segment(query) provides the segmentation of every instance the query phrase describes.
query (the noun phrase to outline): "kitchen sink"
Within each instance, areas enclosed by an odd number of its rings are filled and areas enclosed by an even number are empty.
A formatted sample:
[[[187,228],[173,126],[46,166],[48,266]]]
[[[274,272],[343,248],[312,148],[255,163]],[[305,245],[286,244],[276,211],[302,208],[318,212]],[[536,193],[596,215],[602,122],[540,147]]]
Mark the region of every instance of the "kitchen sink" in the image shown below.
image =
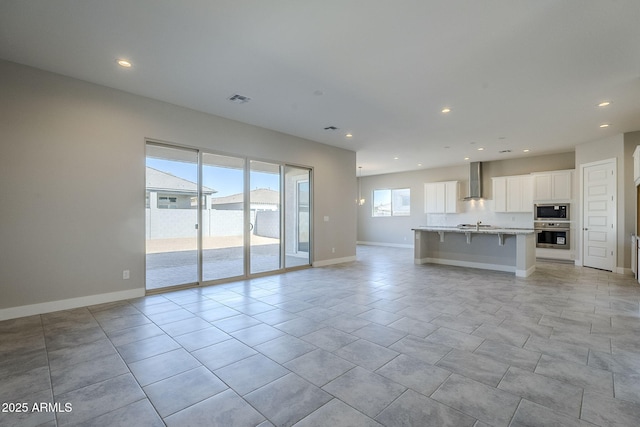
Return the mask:
[[[463,229],[474,229],[474,231],[477,227],[477,225],[475,224],[460,224],[456,226],[458,227],[456,228]],[[479,227],[479,229],[491,229],[495,228],[494,226],[485,224],[480,224]]]

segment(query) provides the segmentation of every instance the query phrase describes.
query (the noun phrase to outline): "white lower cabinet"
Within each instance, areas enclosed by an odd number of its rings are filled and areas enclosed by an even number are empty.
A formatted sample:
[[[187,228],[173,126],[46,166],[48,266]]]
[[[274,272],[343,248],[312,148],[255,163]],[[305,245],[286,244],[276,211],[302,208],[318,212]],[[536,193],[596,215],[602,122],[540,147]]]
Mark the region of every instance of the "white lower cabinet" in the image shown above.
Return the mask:
[[[529,175],[517,175],[519,176],[496,177],[492,178],[493,186],[494,208],[494,212],[533,212],[533,178]]]

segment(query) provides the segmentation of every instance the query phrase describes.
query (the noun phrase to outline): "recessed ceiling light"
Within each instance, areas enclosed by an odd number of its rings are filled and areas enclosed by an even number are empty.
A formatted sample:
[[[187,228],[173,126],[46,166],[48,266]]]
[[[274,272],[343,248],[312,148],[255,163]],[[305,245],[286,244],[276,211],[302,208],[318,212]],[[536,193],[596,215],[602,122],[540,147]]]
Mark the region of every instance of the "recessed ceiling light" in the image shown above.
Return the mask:
[[[610,126],[610,124],[606,123],[602,124],[598,127],[602,128],[606,128]]]
[[[469,157],[465,157],[464,160],[469,160],[470,158]]]
[[[525,149],[522,151],[526,153],[529,152],[531,151],[528,149]]]
[[[481,151],[485,150],[484,149],[483,147],[480,147],[476,150]]]
[[[601,107],[605,107],[610,105],[612,103],[609,101],[605,101],[601,102],[596,106]]]
[[[394,157],[394,160],[399,160],[399,157]]]
[[[447,107],[446,107],[442,109],[441,112],[446,114],[447,113],[451,112],[451,109]]]
[[[420,167],[422,166],[422,163],[420,163],[416,164]]]
[[[132,67],[132,63],[124,59],[117,59],[116,61],[118,65],[119,65],[124,68],[130,68]]]
[[[348,133],[344,136],[347,138],[351,138],[354,136],[350,133]]]

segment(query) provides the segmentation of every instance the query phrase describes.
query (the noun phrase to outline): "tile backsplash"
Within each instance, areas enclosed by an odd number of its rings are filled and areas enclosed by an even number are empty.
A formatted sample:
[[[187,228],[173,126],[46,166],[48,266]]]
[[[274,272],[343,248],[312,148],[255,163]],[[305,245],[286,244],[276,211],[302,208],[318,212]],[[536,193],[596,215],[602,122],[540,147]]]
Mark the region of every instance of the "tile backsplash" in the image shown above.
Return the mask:
[[[487,199],[480,199],[478,200],[459,201],[458,207],[459,213],[437,214],[425,214],[428,226],[456,226],[459,224],[474,224],[478,221],[482,221],[482,224],[508,228],[533,228],[533,212],[525,213],[498,213],[493,211],[493,200]]]

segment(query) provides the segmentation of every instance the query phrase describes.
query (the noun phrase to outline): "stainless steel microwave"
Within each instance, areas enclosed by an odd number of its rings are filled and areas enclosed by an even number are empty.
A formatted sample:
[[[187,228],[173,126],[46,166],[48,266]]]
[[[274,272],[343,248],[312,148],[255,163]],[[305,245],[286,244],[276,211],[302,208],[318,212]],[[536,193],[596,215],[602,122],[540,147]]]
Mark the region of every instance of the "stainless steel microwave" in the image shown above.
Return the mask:
[[[536,204],[534,210],[535,220],[563,220],[568,221],[570,218],[570,204]]]

